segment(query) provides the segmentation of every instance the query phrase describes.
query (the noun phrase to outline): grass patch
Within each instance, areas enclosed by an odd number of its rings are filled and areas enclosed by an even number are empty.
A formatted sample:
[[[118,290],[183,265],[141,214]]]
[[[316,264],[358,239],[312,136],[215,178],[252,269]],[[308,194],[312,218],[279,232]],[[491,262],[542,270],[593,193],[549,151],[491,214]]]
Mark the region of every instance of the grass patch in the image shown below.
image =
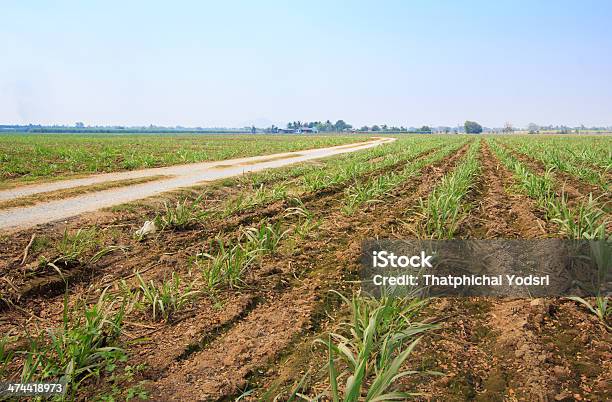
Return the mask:
[[[125,361],[127,357],[123,349],[117,345],[127,305],[123,303],[118,306],[116,301],[109,301],[104,290],[94,305],[88,306],[82,301],[78,301],[74,307],[70,307],[66,297],[64,302],[63,319],[61,328],[50,329],[38,336],[30,339],[29,351],[23,353],[25,358],[20,381],[25,382],[58,380],[66,382],[73,394],[84,381],[92,377],[99,378],[101,374],[113,368],[118,361]]]

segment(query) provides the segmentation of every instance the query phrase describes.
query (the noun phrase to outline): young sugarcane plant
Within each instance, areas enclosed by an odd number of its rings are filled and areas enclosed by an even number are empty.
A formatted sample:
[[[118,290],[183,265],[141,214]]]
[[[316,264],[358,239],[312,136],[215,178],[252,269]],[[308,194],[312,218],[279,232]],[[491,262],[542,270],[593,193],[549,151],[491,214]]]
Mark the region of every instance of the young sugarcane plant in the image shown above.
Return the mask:
[[[145,306],[151,313],[153,321],[161,319],[168,321],[172,315],[179,311],[196,297],[199,292],[192,290],[192,285],[182,286],[180,277],[173,272],[170,280],[163,281],[159,284],[155,284],[153,280],[145,282],[139,273],[136,274],[140,287],[140,292],[142,296],[141,304]]]
[[[400,378],[418,373],[412,370],[400,371],[403,365],[413,351],[419,340],[419,335],[438,326],[412,322],[412,318],[425,302],[421,300],[406,298],[396,298],[385,295],[379,300],[359,295],[355,296],[349,301],[346,297],[339,295],[350,307],[352,319],[345,325],[348,336],[338,333],[331,333],[326,340],[317,341],[326,345],[328,356],[327,364],[332,400],[337,401],[380,401],[404,399],[417,394],[410,393],[390,391],[391,385]],[[345,386],[341,389],[339,379],[347,375]],[[341,362],[345,369],[339,371],[336,365]],[[429,374],[440,374],[434,372]]]
[[[602,294],[601,285],[606,283],[609,279],[608,271],[612,261],[612,249],[610,248],[609,241],[603,239],[598,241],[591,241],[590,243],[592,257],[598,268],[598,281],[594,305],[582,297],[574,296],[568,297],[568,299],[578,302],[585,306],[588,310],[595,314],[602,323],[608,330],[612,330],[612,327],[607,323],[612,315],[612,309],[609,305],[610,298],[609,294]]]
[[[585,299],[581,297],[575,296],[571,296],[567,299],[581,303],[583,305],[590,311],[597,316],[597,317],[608,330],[612,330],[612,328],[607,322],[612,314],[612,309],[609,305],[609,297],[600,295],[595,297],[595,303],[594,305]]]

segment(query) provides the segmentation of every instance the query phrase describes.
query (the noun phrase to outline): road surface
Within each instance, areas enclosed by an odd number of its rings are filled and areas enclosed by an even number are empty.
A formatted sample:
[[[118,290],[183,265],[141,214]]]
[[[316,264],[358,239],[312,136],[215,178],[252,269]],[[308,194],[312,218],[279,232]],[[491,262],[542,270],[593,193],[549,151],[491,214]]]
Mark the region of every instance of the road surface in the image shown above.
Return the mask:
[[[275,168],[297,163],[371,148],[386,143],[393,142],[395,138],[373,138],[369,141],[332,147],[228,160],[179,165],[133,171],[99,174],[86,177],[33,185],[27,185],[0,191],[0,202],[13,200],[28,196],[41,195],[43,201],[29,206],[11,208],[0,210],[0,231],[5,231],[30,228],[37,225],[69,218],[85,213],[157,195],[166,192],[207,182],[271,168]],[[56,200],[44,201],[44,194],[48,192],[70,189],[115,181],[151,177],[154,176],[165,176],[159,180],[108,189]]]

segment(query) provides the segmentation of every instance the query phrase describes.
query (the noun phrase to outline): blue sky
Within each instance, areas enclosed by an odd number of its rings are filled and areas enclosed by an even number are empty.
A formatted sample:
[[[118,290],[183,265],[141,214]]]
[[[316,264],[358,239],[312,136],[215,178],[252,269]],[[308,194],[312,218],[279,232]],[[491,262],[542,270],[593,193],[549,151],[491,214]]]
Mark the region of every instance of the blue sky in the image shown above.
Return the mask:
[[[0,123],[67,123],[144,125],[227,126],[283,124],[291,120],[343,119],[354,125],[386,124],[411,126],[430,125],[455,125],[467,119],[498,127],[508,121],[519,127],[527,124],[612,125],[612,1],[243,1],[106,1],[3,1],[0,34]]]

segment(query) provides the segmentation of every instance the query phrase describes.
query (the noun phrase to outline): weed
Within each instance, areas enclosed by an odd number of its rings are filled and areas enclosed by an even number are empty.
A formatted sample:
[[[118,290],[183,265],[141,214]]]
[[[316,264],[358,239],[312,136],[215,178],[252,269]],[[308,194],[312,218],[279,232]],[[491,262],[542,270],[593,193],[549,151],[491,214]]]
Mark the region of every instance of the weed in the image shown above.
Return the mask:
[[[300,198],[296,197],[289,200],[290,207],[285,210],[284,218],[297,217],[299,222],[294,227],[293,231],[295,235],[302,239],[305,239],[309,233],[317,229],[320,225],[320,220],[315,219],[314,213],[308,209]]]
[[[67,265],[74,263],[80,263],[84,262],[84,257],[98,246],[99,243],[97,227],[87,229],[78,229],[74,234],[70,234],[67,229],[65,230],[61,240],[55,247],[59,255],[53,262],[56,265],[60,263]]]
[[[258,227],[252,227],[244,230],[243,234],[246,239],[244,248],[248,251],[271,253],[275,252],[280,242],[288,231],[282,231],[280,222],[273,224],[265,223],[265,222]]]
[[[379,176],[373,180],[365,183],[359,183],[348,188],[346,192],[346,198],[345,205],[343,208],[343,212],[348,215],[352,215],[358,206],[366,202],[372,203],[377,201],[376,198],[384,194],[386,190],[392,187],[391,184],[394,176],[390,176],[382,175],[384,176]]]
[[[289,200],[290,207],[285,210],[285,217],[297,216],[300,217],[310,219],[314,217],[314,214],[308,210],[303,201],[299,197],[294,197]]]
[[[5,378],[6,369],[9,364],[12,360],[14,355],[13,350],[7,349],[7,345],[12,339],[7,336],[3,336],[0,340],[0,378]]]
[[[41,267],[52,267],[63,279],[63,274],[61,268],[79,264],[94,263],[104,256],[116,250],[121,249],[119,246],[112,246],[104,247],[96,251],[99,247],[100,243],[98,229],[95,227],[87,229],[79,229],[73,233],[69,233],[67,229],[64,232],[62,238],[55,246],[55,250],[58,256],[51,260],[44,256],[40,256],[38,264]]]
[[[108,381],[111,385],[111,389],[110,393],[106,393],[96,397],[96,401],[113,402],[120,400],[130,401],[134,399],[143,400],[149,400],[149,395],[144,387],[145,381],[139,381],[136,385],[126,386],[125,384],[133,383],[135,375],[145,369],[146,365],[144,364],[140,364],[136,366],[125,365],[121,372],[113,371]]]
[[[257,250],[248,251],[239,244],[233,245],[229,244],[225,245],[222,240],[218,240],[219,251],[214,255],[206,253],[201,253],[196,256],[196,263],[200,268],[200,270],[204,284],[209,289],[215,289],[221,286],[228,286],[231,288],[239,286],[242,281],[242,277],[244,272],[257,257]]]
[[[35,254],[39,253],[43,251],[51,246],[51,241],[49,237],[47,236],[37,236],[39,237],[35,237],[33,241],[30,249],[31,253]]]
[[[245,208],[247,203],[246,197],[241,192],[236,198],[232,198],[224,204],[224,208],[221,213],[221,217],[226,217],[231,215],[238,211],[239,211]]]
[[[201,205],[201,196],[189,203],[186,198],[182,202],[178,200],[174,206],[172,206],[167,203],[164,204],[164,212],[161,214],[156,216],[155,221],[156,225],[162,230],[169,229],[181,230],[186,229],[195,223],[202,220],[207,216],[206,212],[202,210]]]
[[[321,224],[320,220],[309,218],[307,218],[300,221],[294,228],[294,234],[301,239],[306,239],[310,233],[316,230]]]
[[[90,307],[86,306],[83,301],[79,301],[74,308],[69,308],[67,297],[64,301],[63,322],[62,328],[51,329],[37,337],[30,339],[30,346],[28,351],[24,352],[26,357],[21,377],[21,382],[42,381],[48,379],[58,379],[66,382],[74,392],[83,381],[93,376],[98,377],[110,365],[117,361],[123,361],[127,358],[122,348],[116,346],[116,341],[120,335],[126,306],[125,302],[117,309],[114,302],[106,302],[106,289],[100,296],[97,303]]]
[[[162,282],[158,285],[152,280],[146,283],[138,272],[136,275],[139,283],[139,290],[142,296],[140,302],[145,308],[151,312],[153,321],[161,319],[169,321],[172,315],[179,311],[194,299],[199,292],[192,290],[192,285],[182,286],[180,276],[173,272],[170,279]]]

